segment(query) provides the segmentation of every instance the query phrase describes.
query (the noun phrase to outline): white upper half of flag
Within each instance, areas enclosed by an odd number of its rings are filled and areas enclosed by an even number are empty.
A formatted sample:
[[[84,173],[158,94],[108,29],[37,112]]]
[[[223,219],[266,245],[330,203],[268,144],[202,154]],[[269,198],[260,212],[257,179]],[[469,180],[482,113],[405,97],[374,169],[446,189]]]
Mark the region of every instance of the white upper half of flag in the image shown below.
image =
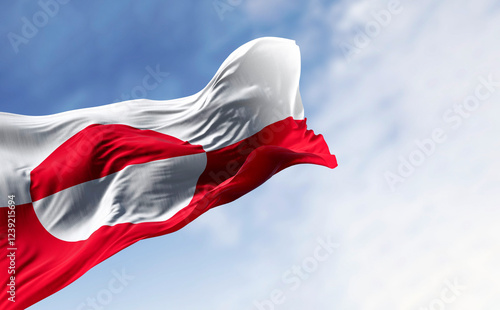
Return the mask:
[[[169,135],[192,144],[201,145],[205,151],[216,150],[235,143],[251,136],[271,124],[291,116],[295,119],[303,119],[303,109],[299,92],[300,64],[300,50],[293,40],[279,38],[260,38],[241,46],[226,59],[207,86],[195,95],[173,100],[152,100],[144,99],[128,101],[97,107],[75,110],[47,116],[27,116],[0,112],[0,198],[15,193],[17,205],[31,202],[30,191],[30,172],[43,161],[63,143],[88,126],[94,124],[121,124],[140,129],[146,129]],[[0,203],[0,207],[6,207],[6,201]]]

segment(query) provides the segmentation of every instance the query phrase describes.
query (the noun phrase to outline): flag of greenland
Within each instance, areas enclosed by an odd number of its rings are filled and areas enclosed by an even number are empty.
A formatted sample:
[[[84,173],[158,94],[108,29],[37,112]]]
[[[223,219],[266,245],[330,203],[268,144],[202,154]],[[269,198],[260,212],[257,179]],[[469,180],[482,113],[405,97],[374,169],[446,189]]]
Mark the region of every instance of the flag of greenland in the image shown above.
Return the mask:
[[[28,116],[0,113],[0,227],[1,245],[0,268],[2,282],[0,309],[24,309],[68,285],[98,263],[139,240],[173,232],[181,228],[211,208],[233,201],[262,184],[274,174],[292,165],[303,163],[317,164],[333,168],[337,165],[335,156],[331,154],[322,136],[307,129],[299,91],[300,53],[294,41],[278,38],[261,38],[241,46],[228,57],[205,88],[192,96],[173,100],[161,101],[142,99],[45,116]]]

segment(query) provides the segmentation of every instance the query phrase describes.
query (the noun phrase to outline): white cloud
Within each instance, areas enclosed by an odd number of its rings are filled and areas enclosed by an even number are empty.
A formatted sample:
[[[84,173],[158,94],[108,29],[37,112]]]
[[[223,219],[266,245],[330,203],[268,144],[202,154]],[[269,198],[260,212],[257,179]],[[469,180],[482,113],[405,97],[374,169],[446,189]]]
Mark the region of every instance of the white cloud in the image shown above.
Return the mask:
[[[342,245],[337,254],[297,291],[287,296],[287,302],[276,309],[418,309],[429,306],[440,294],[446,280],[459,279],[467,288],[448,309],[495,309],[498,305],[500,251],[498,247],[500,236],[498,201],[500,143],[498,137],[500,126],[498,122],[500,89],[455,130],[443,121],[443,112],[473,93],[480,77],[492,74],[500,81],[499,47],[495,32],[500,26],[499,12],[492,9],[495,3],[487,0],[472,2],[447,0],[436,3],[432,1],[402,2],[405,10],[348,64],[338,50],[315,72],[314,83],[303,83],[303,100],[306,106],[316,105],[321,114],[309,116],[311,127],[324,134],[339,160],[339,168],[332,171],[295,167],[276,176],[258,193],[260,201],[267,201],[272,207],[247,202],[255,212],[262,212],[279,239],[271,238],[265,242],[256,237],[247,241],[257,247],[262,254],[248,270],[269,270],[268,276],[253,280],[255,298],[265,298],[271,289],[280,284],[281,273],[294,261],[298,262],[309,254],[317,236],[331,234]],[[384,171],[397,169],[400,156],[407,156],[415,147],[414,140],[427,138],[437,127],[445,129],[448,139],[392,194],[384,179]],[[369,12],[383,6],[385,1],[340,2],[331,6],[329,17],[342,15],[341,19],[330,19],[331,26],[341,38],[349,38],[351,27],[362,26],[371,19]],[[267,260],[270,249],[277,249],[287,254]],[[250,309],[251,303],[242,296],[237,308]],[[304,27],[297,36],[306,38],[315,34]],[[336,48],[339,37],[333,36],[329,46]],[[297,216],[282,215],[287,210]]]

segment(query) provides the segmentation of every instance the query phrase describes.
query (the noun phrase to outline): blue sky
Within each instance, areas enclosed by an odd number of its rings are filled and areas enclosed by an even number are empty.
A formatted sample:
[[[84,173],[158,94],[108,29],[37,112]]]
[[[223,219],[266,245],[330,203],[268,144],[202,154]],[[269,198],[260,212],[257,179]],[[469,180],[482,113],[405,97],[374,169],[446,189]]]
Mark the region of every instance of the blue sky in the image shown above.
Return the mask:
[[[500,273],[498,185],[500,147],[498,137],[500,63],[497,30],[500,26],[498,5],[494,0],[462,1],[304,1],[264,0],[220,1],[232,7],[220,16],[211,1],[71,1],[59,8],[27,43],[14,47],[9,40],[9,33],[22,34],[23,16],[32,21],[42,7],[35,1],[4,2],[0,11],[3,44],[0,53],[0,112],[41,115],[112,103],[128,96],[144,95],[151,99],[171,99],[190,95],[202,89],[229,53],[244,43],[261,36],[278,36],[296,40],[302,52],[301,92],[309,127],[323,134],[340,164],[334,171],[310,165],[297,166],[281,172],[258,189],[231,204],[216,208],[176,233],[139,242],[92,269],[78,281],[29,309],[74,309],[105,291],[116,270],[133,276],[103,309],[259,309],[258,304],[269,304],[273,293],[282,292],[274,309],[441,309],[497,309]],[[167,74],[155,88],[141,94],[142,80],[150,68],[158,68]],[[319,240],[330,240],[338,245],[324,261],[314,260]],[[289,282],[294,266],[305,266],[311,270],[294,285]]]

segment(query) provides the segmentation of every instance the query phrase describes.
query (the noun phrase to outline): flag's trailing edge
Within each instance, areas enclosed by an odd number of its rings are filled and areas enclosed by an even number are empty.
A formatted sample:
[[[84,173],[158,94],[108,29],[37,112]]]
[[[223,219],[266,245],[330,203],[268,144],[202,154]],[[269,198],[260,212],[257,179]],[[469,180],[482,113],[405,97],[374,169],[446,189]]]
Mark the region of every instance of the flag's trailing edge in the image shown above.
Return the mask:
[[[261,38],[243,45],[229,56],[206,87],[197,94],[180,99],[163,101],[136,100],[45,116],[28,116],[0,113],[0,221],[1,249],[15,248],[13,256],[0,255],[0,271],[3,277],[0,309],[24,309],[68,285],[98,263],[139,240],[177,231],[211,208],[233,201],[257,187],[281,170],[295,164],[310,163],[335,168],[337,164],[322,136],[307,129],[299,92],[300,52],[294,41],[277,38]],[[14,195],[15,210],[8,205],[9,195]],[[10,300],[13,280],[15,284],[15,303]],[[15,218],[15,225],[7,226],[10,218]]]

